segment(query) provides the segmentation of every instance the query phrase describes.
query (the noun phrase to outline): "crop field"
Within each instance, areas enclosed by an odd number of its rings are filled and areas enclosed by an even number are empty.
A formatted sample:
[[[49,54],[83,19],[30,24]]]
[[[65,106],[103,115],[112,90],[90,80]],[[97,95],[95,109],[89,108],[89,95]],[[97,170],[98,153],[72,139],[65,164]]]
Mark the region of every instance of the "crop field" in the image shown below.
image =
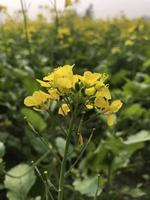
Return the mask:
[[[29,18],[22,4],[22,11],[10,16],[5,7],[0,6],[0,16],[4,16],[0,23],[0,200],[132,200],[150,200],[150,93],[150,20],[142,18],[130,19],[123,15],[117,18],[109,19],[94,19],[89,9],[82,17],[72,9],[66,9],[60,12],[56,9],[49,10],[50,22],[41,13],[34,20]],[[65,3],[70,5],[70,0]]]

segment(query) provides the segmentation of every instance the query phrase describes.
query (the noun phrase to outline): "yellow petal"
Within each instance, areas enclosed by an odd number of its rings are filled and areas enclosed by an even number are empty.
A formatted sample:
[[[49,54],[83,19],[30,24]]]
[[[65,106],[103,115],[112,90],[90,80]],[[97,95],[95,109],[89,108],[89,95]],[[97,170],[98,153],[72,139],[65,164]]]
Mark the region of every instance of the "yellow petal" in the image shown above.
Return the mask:
[[[85,90],[85,94],[88,96],[94,95],[95,91],[96,91],[94,87],[89,87],[91,88],[86,88]]]
[[[24,104],[29,107],[33,106],[37,106],[42,104],[50,98],[50,94],[49,96],[48,94],[44,92],[39,90],[40,91],[35,91],[32,96],[29,96],[24,99]]]
[[[111,100],[111,95],[109,90],[108,87],[105,86],[101,88],[96,94],[97,98],[99,96],[100,97],[104,97],[109,100],[110,98]]]
[[[120,100],[116,100],[112,102],[110,108],[111,112],[115,113],[119,111],[118,110],[122,107],[122,102]]]
[[[109,108],[108,100],[107,102],[104,98],[100,97],[96,97],[95,102],[95,106],[96,106],[104,110],[110,109]]]
[[[102,87],[103,85],[104,87],[104,83],[101,81],[97,81],[95,87],[96,90],[100,90]]]
[[[59,95],[57,89],[52,89],[48,90],[48,91],[50,95],[50,98],[54,100],[59,100]]]
[[[31,107],[37,105],[37,103],[36,99],[35,99],[31,96],[29,96],[24,99],[24,104],[29,107]]]
[[[53,82],[54,76],[54,72],[51,73],[47,75],[49,76],[45,76],[43,79],[43,80],[51,82],[52,80]]]
[[[67,104],[62,104],[59,109],[58,112],[58,114],[65,116],[68,114],[69,111],[70,113],[70,109]]]
[[[48,82],[42,81],[38,79],[36,79],[37,83],[38,81],[42,87],[50,87],[52,85]]]
[[[72,88],[73,84],[73,83],[70,79],[64,78],[57,77],[59,78],[55,78],[55,82],[54,83],[56,88],[57,88],[61,91],[63,89],[68,89]]]
[[[87,72],[84,72],[84,76],[82,77],[84,77],[83,82],[86,86],[91,86],[95,85],[98,79],[100,79],[101,75],[102,76],[100,73],[93,73],[89,71],[85,71]]]
[[[107,124],[110,126],[114,125],[116,121],[116,116],[113,114],[111,114],[107,116]]]
[[[95,107],[93,105],[89,104],[87,104],[86,107],[88,109],[93,109]]]

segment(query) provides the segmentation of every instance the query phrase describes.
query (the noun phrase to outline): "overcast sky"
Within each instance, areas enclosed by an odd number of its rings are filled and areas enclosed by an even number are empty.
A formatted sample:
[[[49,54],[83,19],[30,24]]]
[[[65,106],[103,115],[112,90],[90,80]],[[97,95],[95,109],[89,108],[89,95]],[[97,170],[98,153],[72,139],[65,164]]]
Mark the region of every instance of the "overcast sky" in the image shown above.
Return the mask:
[[[88,6],[91,2],[93,5],[94,13],[96,17],[107,17],[118,16],[123,11],[127,16],[132,18],[133,17],[146,16],[150,16],[150,0],[80,0],[80,3],[76,6],[79,13],[83,13],[84,11]],[[47,5],[51,6],[50,1],[51,0],[26,0],[27,4],[30,4],[29,14],[32,18],[33,17],[37,14],[39,5],[43,5],[47,4]],[[20,9],[20,0],[0,0],[0,5],[6,5],[11,13],[15,12],[13,11],[19,9]],[[57,6],[61,9],[63,9],[64,4],[64,0],[57,0]]]

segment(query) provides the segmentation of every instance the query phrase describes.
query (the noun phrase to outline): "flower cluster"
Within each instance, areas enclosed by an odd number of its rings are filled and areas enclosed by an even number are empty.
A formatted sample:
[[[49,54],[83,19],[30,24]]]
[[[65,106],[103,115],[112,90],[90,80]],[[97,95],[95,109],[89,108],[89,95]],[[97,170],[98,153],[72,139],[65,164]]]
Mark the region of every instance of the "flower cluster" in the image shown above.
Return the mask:
[[[121,107],[123,103],[119,100],[115,100],[111,102],[111,94],[109,90],[109,85],[105,83],[108,76],[105,74],[97,73],[93,73],[89,71],[85,71],[83,75],[73,74],[73,66],[65,65],[66,66],[56,68],[50,73],[41,80],[37,79],[40,85],[45,88],[46,92],[40,90],[34,92],[32,96],[25,97],[24,103],[26,106],[33,107],[37,109],[43,109],[41,110],[49,109],[50,101],[59,101],[59,106],[58,113],[63,116],[66,116],[70,112],[74,110],[75,108],[79,110],[85,111],[89,109],[95,109],[106,115],[108,125],[113,125],[115,121],[115,114]]]

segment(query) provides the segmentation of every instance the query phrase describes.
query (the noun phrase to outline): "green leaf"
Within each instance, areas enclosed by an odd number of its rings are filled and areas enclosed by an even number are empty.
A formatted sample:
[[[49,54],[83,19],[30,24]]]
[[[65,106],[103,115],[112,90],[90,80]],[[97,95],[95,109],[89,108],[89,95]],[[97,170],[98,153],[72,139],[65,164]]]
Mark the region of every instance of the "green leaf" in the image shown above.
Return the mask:
[[[28,76],[29,77],[26,77],[22,78],[22,80],[25,90],[27,93],[27,95],[29,95],[33,93],[34,91],[39,89],[39,85],[33,78]]]
[[[127,186],[128,187],[124,187],[122,190],[122,193],[126,194],[134,198],[138,198],[142,196],[146,195],[146,193],[144,191],[137,187],[135,188],[131,188]]]
[[[129,143],[125,141],[124,142],[121,138],[111,137],[112,138],[107,138],[107,140],[101,142],[97,149],[88,156],[86,162],[90,169],[95,170],[93,171],[102,170],[106,170],[111,163],[112,165],[113,172],[114,171],[122,167],[126,167],[128,163],[130,158],[133,154],[133,153],[144,146],[143,142],[139,143]],[[91,162],[92,164],[92,165],[90,164]]]
[[[111,81],[113,85],[116,85],[121,83],[124,82],[126,75],[127,77],[128,71],[126,70],[122,69],[120,70],[114,74],[111,78]]]
[[[131,196],[134,198],[136,198],[146,195],[146,193],[142,190],[139,188],[134,188],[136,189],[132,189],[129,194]]]
[[[13,200],[26,200],[27,198],[28,193],[31,188],[35,182],[36,178],[33,168],[32,170],[29,165],[25,164],[20,164],[14,167],[10,170],[8,172],[9,175],[6,175],[5,178],[4,185],[5,183],[5,188],[9,189],[8,190],[7,195],[8,199]],[[27,172],[29,173],[26,173]],[[9,176],[10,175],[12,176]]]
[[[75,188],[75,190],[79,191],[80,193],[89,197],[94,197],[96,193],[98,185],[98,180],[98,176],[94,176],[90,177],[86,177],[86,178],[82,180],[78,179],[76,181],[75,180],[73,184]],[[100,178],[100,182],[99,186],[98,195],[100,195],[102,191],[104,184],[105,183],[104,178],[100,177],[99,178]]]
[[[144,111],[144,109],[138,104],[134,104],[130,106],[124,113],[127,117],[138,117],[142,115]]]
[[[142,142],[149,141],[150,139],[150,132],[145,130],[143,130],[141,131],[136,134],[129,137],[128,137],[127,141],[125,141],[126,144],[141,143]]]
[[[34,128],[40,130],[38,131],[43,131],[47,126],[46,122],[45,122],[41,116],[36,112],[32,110],[27,108],[23,108],[21,111],[22,114],[26,117],[27,117],[27,120],[32,124]]]
[[[44,143],[43,143],[39,137],[35,137],[35,135],[34,135],[32,130],[26,129],[26,133],[27,139],[29,142],[37,152],[42,154],[46,152],[45,151],[47,148]]]
[[[64,155],[65,150],[66,140],[60,137],[57,137],[56,140],[56,145],[58,149],[59,154],[63,157]],[[75,154],[74,150],[73,145],[70,144],[69,146],[68,155],[69,160],[70,159],[75,156]]]

